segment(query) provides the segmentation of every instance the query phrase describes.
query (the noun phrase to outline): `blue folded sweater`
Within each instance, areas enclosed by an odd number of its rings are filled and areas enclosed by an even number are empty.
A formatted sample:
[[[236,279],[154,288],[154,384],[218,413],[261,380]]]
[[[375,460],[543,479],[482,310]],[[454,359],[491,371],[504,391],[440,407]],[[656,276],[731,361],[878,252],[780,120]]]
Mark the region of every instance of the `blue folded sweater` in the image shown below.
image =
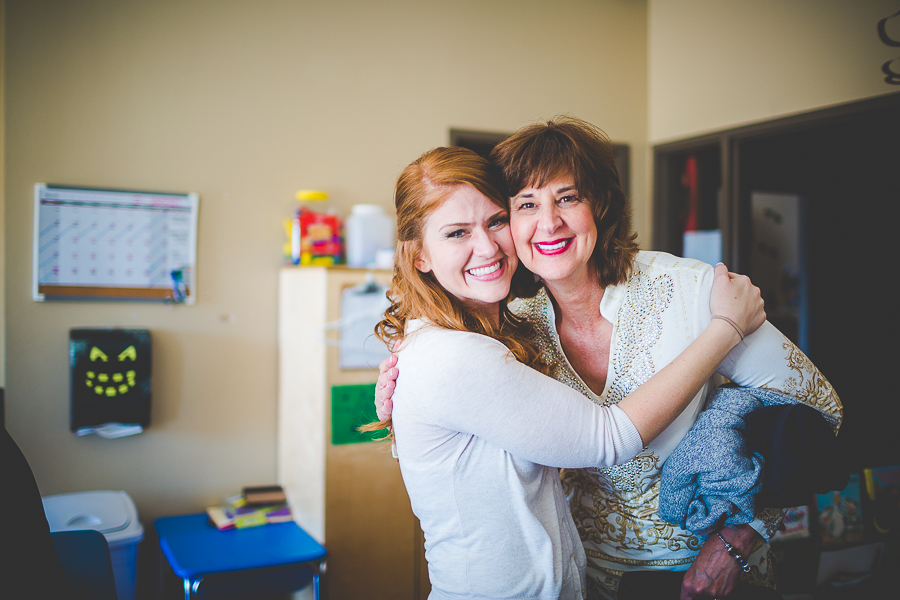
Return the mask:
[[[764,460],[762,455],[749,449],[746,437],[746,416],[752,411],[763,406],[797,404],[796,398],[761,388],[742,388],[726,386],[719,388],[693,426],[663,465],[660,484],[659,517],[701,536],[709,535],[724,525],[737,525],[749,523],[755,517],[755,497],[763,485]]]

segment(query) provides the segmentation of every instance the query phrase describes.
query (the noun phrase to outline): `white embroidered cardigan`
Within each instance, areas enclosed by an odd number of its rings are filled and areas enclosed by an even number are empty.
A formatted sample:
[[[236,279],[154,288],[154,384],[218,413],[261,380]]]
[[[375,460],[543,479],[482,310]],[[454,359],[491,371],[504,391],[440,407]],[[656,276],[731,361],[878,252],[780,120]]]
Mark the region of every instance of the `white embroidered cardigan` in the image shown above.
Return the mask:
[[[516,301],[512,308],[535,324],[541,349],[552,368],[551,375],[602,405],[614,405],[676,357],[706,328],[711,318],[709,300],[714,274],[709,264],[655,252],[640,252],[635,259],[632,276],[626,283],[606,288],[600,307],[601,314],[613,324],[606,388],[598,398],[574,371],[563,352],[556,333],[554,308],[544,289],[533,299]],[[588,561],[588,585],[592,597],[614,598],[623,571],[647,569],[687,570],[702,545],[698,537],[658,518],[659,473],[663,463],[692,425],[721,378],[715,378],[704,386],[681,416],[633,460],[611,468],[563,469],[561,475],[572,515],[584,543]],[[841,404],[831,385],[806,356],[772,325],[767,323],[733,350],[717,371],[740,386],[768,388],[789,394],[823,412],[837,428],[841,418]],[[766,544],[751,555],[751,581],[774,586],[773,573],[768,567],[768,549]],[[751,525],[768,540],[779,524],[784,511],[763,509]]]

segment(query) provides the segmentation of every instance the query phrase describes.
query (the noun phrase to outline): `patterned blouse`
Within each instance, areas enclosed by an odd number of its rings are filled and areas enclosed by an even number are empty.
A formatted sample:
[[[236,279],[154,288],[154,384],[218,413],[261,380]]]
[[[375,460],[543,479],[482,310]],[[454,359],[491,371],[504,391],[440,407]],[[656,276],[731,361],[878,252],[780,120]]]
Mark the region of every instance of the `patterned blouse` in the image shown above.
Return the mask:
[[[715,272],[705,263],[656,252],[640,252],[635,259],[632,275],[626,283],[606,288],[600,307],[601,315],[613,324],[606,387],[600,397],[593,393],[573,369],[560,346],[553,305],[544,288],[534,298],[515,302],[512,308],[535,324],[542,353],[552,367],[551,376],[583,393],[597,404],[616,404],[679,355],[711,322],[709,299]],[[705,540],[658,517],[660,469],[668,456],[691,427],[722,377],[715,377],[703,387],[685,411],[668,428],[631,461],[608,468],[562,469],[561,476],[572,514],[588,558],[588,586],[591,598],[615,598],[620,576],[626,571],[656,569],[687,570]],[[718,374],[743,387],[761,387],[786,393],[822,412],[838,429],[842,413],[841,402],[828,381],[798,348],[768,322],[738,345],[718,368]],[[752,583],[775,586],[767,543],[750,556]],[[751,525],[768,541],[782,520],[782,509],[760,509]]]

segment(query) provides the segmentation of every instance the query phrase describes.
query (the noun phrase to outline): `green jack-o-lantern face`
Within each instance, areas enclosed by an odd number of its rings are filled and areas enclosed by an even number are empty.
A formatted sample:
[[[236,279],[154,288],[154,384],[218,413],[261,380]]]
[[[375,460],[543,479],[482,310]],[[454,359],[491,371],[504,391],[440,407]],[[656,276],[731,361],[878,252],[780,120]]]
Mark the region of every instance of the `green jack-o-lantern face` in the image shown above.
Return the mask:
[[[126,394],[136,385],[136,372],[132,365],[137,359],[137,351],[134,345],[130,345],[120,353],[112,363],[106,353],[96,346],[91,347],[89,357],[91,364],[86,373],[85,384],[97,395],[112,398]]]
[[[74,328],[70,330],[69,349],[71,408],[70,429],[75,432],[110,423],[137,424],[144,428],[149,427],[151,402],[151,362],[152,352],[150,331],[143,329],[97,328]]]

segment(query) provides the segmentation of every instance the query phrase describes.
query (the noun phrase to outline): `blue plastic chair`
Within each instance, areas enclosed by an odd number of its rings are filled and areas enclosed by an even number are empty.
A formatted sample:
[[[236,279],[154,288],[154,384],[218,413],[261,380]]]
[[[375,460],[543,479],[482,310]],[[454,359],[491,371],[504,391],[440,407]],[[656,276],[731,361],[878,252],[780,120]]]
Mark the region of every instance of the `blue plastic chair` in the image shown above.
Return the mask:
[[[63,568],[70,597],[79,600],[116,600],[117,598],[112,566],[108,544],[103,534],[94,530],[56,532],[51,534],[59,560]]]

